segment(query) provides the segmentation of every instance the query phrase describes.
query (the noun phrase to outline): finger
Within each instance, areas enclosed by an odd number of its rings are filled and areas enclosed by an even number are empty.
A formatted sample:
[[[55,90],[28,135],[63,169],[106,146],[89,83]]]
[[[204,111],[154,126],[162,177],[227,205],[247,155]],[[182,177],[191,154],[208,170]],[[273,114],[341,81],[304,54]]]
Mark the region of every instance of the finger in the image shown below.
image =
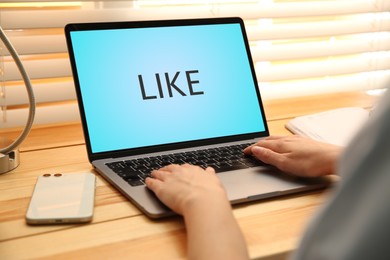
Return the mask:
[[[158,170],[169,171],[167,172],[174,170],[176,168],[181,166],[177,164],[170,164],[168,165],[163,167]]]
[[[187,164],[183,164],[182,166],[181,164],[181,167],[186,168],[190,170],[197,170],[204,171],[205,169],[198,165]]]
[[[269,136],[263,139],[264,140],[278,140],[286,137],[287,136],[277,135],[273,135]]]
[[[270,143],[267,144],[266,142],[268,141],[272,141],[279,140],[287,137],[285,136],[273,135],[264,138],[260,140],[256,143],[247,147],[243,150],[244,153],[250,155],[252,154],[252,151],[251,151],[254,146],[264,146],[266,147],[270,145]],[[268,148],[270,148],[269,146]],[[272,143],[271,144],[272,146]]]
[[[244,153],[248,155],[253,155],[252,149],[257,146],[258,147],[265,147],[269,149],[272,149],[272,140],[270,140],[262,139],[256,143],[244,149]]]
[[[208,167],[204,170],[208,173],[215,174],[215,169],[211,167]]]
[[[280,166],[283,165],[283,161],[284,159],[283,155],[282,155],[271,150],[263,147],[258,146],[254,146],[252,149],[252,153],[254,157],[263,162],[274,166],[280,169]]]
[[[190,163],[186,163],[179,166],[187,168],[199,167],[200,166],[189,164]]]
[[[251,145],[247,147],[242,151],[246,154],[251,154],[252,153],[251,149],[252,151],[252,147],[255,145]]]
[[[160,168],[154,171],[161,171],[171,173],[175,171],[175,169],[176,169],[181,166],[177,164],[169,164],[171,165],[167,165]]]
[[[151,176],[156,179],[163,181],[165,181],[167,177],[170,173],[170,172],[164,169],[160,169],[158,170],[154,170],[151,172]]]
[[[290,143],[288,138],[281,138],[279,139],[265,139],[261,140],[255,144],[252,148],[257,146],[258,147],[266,148],[275,152],[281,153],[290,152]]]
[[[244,147],[244,151],[243,149],[244,154],[251,155],[252,153],[252,148],[258,144],[256,143],[254,144],[253,144],[245,148]]]
[[[156,192],[159,188],[160,190],[161,185],[161,181],[155,178],[152,178],[148,177],[145,179],[145,183],[147,187],[148,188],[154,192]]]

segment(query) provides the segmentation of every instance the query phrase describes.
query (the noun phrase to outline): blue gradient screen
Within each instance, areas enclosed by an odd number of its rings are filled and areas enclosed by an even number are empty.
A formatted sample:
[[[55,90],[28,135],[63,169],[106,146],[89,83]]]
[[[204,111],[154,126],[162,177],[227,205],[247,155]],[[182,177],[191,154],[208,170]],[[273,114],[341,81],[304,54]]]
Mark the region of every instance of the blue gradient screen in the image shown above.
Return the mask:
[[[93,153],[104,152],[220,137],[262,132],[265,128],[245,46],[244,40],[239,24],[226,24],[178,26],[77,31],[71,32],[71,38],[91,147]]]

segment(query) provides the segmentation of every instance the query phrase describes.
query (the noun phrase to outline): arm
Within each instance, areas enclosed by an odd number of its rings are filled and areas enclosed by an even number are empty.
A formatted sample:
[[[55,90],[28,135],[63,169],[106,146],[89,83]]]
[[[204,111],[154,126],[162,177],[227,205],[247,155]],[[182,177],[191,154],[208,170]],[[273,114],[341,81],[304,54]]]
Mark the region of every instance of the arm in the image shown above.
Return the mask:
[[[342,151],[342,147],[337,146],[294,135],[295,136],[271,136],[263,139],[251,146],[247,147],[244,151],[247,155],[251,155],[264,162],[265,163],[272,165],[285,172],[293,175],[305,177],[316,177],[325,175],[336,174],[336,168],[338,160]]]
[[[248,255],[244,238],[232,213],[224,188],[212,168],[204,170],[199,167],[188,165],[170,165],[152,173],[153,178],[146,178],[146,186],[153,191],[161,201],[177,213],[183,215],[187,229],[188,239],[188,254],[190,259],[247,259]],[[244,150],[246,154],[251,155],[288,173],[303,176],[308,176],[312,177],[335,173],[335,166],[342,149],[336,146],[318,142],[309,139],[296,136],[288,136],[286,137],[268,137],[249,147]]]
[[[236,221],[235,220],[223,186],[212,168],[208,168],[204,170],[199,167],[186,164],[181,166],[177,165],[171,165],[163,168],[152,173],[153,178],[147,178],[146,183],[147,187],[154,191],[161,201],[177,213],[183,215],[187,229],[188,243],[188,254],[190,259],[248,259],[248,255],[245,241]]]

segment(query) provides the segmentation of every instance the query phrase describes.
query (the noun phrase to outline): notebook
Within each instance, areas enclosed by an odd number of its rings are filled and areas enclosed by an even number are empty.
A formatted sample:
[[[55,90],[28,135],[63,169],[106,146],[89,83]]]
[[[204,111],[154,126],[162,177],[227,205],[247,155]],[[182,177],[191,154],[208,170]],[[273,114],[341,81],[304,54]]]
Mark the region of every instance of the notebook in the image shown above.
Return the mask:
[[[318,141],[325,142],[340,146],[346,146],[369,118],[369,111],[360,107],[343,107],[340,108],[324,111],[318,113],[307,115],[297,117],[291,120],[286,124],[286,128],[293,133],[311,138]]]
[[[306,180],[287,176],[242,154],[243,148],[269,135],[267,124],[243,22],[240,18],[213,18],[207,19],[70,24],[66,26],[65,31],[89,160],[100,174],[149,217],[157,218],[174,214],[142,183],[147,174],[146,166],[155,168],[171,163],[193,163],[205,167],[209,164],[216,169],[232,204],[267,198],[324,187],[329,183],[321,179]],[[226,160],[222,162],[210,161],[211,154],[218,154]],[[193,162],[202,157],[206,162]],[[141,168],[141,173],[134,173],[135,169]],[[239,157],[232,152],[239,151]],[[171,158],[179,152],[179,157]]]

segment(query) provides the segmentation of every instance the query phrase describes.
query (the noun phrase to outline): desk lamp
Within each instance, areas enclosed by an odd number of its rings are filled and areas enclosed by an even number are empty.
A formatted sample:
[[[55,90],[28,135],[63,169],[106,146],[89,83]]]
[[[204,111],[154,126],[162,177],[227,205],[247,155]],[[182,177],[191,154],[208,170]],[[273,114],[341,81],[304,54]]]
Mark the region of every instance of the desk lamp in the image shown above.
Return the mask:
[[[3,148],[0,148],[0,174],[2,174],[11,171],[17,167],[20,162],[19,157],[19,153],[18,146],[22,143],[29,133],[32,126],[35,114],[35,100],[31,83],[29,78],[21,62],[17,53],[5,34],[1,26],[0,27],[0,38],[10,53],[14,60],[22,76],[28,93],[29,101],[29,112],[28,119],[26,125],[24,129],[20,135],[15,141]]]

